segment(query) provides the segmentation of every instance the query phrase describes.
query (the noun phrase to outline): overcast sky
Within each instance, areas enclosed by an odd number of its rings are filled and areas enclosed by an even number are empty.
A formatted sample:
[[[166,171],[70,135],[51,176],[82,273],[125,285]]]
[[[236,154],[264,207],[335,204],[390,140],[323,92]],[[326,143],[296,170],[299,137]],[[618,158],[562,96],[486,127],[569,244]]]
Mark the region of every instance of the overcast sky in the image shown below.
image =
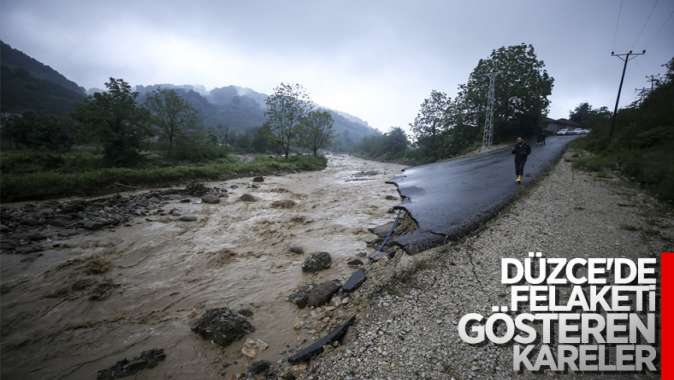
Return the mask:
[[[52,1],[0,0],[0,39],[51,66],[84,87],[102,87],[108,77],[122,77],[133,85],[159,83],[202,84],[209,88],[235,84],[269,94],[280,81],[303,83],[316,103],[356,115],[384,132],[391,126],[406,126],[414,117],[422,100],[434,89],[444,90],[452,97],[481,57],[487,57],[493,48],[524,42],[533,44],[555,82],[551,98],[550,117],[568,117],[568,110],[581,101],[612,108],[623,64],[609,52],[647,49],[647,54],[629,63],[621,105],[627,105],[634,97],[634,88],[647,86],[645,75],[664,71],[661,65],[674,56],[674,0],[459,1],[215,1],[210,2],[188,1]]]

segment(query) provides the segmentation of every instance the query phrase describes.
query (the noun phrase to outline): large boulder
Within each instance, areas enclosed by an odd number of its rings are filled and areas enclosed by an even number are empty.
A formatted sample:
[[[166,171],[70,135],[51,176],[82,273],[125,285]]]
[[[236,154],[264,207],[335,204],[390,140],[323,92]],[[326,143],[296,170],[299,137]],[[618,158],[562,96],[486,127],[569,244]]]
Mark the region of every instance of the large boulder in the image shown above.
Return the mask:
[[[316,285],[308,292],[307,297],[307,305],[313,307],[321,306],[329,302],[332,297],[341,287],[341,283],[337,279],[332,281],[327,281]]]
[[[225,307],[207,310],[202,317],[197,320],[192,324],[191,329],[196,333],[209,340],[222,346],[227,346],[233,342],[240,339],[247,334],[256,330],[244,316]]]
[[[302,268],[303,272],[317,272],[326,269],[330,268],[332,261],[330,254],[327,252],[318,252],[310,255],[304,262]]]
[[[213,193],[209,193],[205,195],[201,197],[201,199],[203,203],[212,204],[216,204],[220,202],[220,199],[218,195]]]
[[[245,193],[239,197],[240,200],[246,202],[255,202],[258,200],[257,197],[254,196],[248,193]]]

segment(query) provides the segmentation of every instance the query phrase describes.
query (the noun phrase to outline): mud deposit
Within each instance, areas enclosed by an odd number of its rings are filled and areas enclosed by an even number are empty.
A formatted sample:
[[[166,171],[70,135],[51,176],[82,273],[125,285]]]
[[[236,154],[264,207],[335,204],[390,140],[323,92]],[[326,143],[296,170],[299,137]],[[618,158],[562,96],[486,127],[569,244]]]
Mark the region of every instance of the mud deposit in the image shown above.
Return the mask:
[[[257,178],[245,178],[204,184],[216,190],[219,201],[174,191],[132,193],[88,203],[64,217],[52,211],[73,201],[6,205],[3,211],[0,293],[2,378],[47,379],[93,379],[101,369],[110,368],[124,358],[133,358],[148,350],[164,349],[165,359],[135,375],[147,379],[184,378],[229,378],[244,371],[255,360],[281,361],[347,316],[340,312],[340,298],[320,313],[321,324],[315,323],[316,309],[300,309],[286,298],[304,284],[336,280],[345,281],[354,269],[353,259],[370,251],[376,236],[367,230],[393,219],[388,210],[399,202],[395,188],[383,183],[399,172],[403,166],[371,162],[345,156],[331,156],[326,171]],[[241,312],[254,327],[254,331],[225,348],[207,341],[190,330],[190,323],[210,309],[225,307]],[[301,271],[305,258],[318,251],[331,253],[332,267],[312,274]],[[25,217],[27,222],[16,227],[7,226],[13,211],[15,218]]]

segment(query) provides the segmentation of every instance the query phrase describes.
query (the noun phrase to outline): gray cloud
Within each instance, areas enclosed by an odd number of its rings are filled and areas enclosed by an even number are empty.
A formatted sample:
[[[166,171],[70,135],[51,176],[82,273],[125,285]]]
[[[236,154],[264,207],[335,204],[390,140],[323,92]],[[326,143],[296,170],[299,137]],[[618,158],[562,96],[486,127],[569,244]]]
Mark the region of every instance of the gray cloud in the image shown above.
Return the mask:
[[[616,20],[621,1],[483,1],[461,2],[435,1],[251,1],[241,2],[157,1],[28,1],[8,0],[0,5],[0,38],[53,67],[85,87],[100,87],[109,76],[123,77],[133,84],[167,83],[194,83],[214,87],[231,84],[246,86],[267,93],[281,81],[295,81],[304,84],[318,103],[355,114],[383,130],[392,125],[405,126],[413,119],[419,104],[432,88],[453,94],[479,60],[500,46],[524,42],[533,44],[555,80],[550,116],[566,117],[570,108],[583,100],[598,105],[613,106],[622,63],[609,55],[611,50],[648,49],[647,55],[638,58],[629,65],[621,106],[634,99],[634,88],[646,86],[645,75],[664,71],[661,66],[674,55],[674,2],[660,0],[624,1],[616,35]]]

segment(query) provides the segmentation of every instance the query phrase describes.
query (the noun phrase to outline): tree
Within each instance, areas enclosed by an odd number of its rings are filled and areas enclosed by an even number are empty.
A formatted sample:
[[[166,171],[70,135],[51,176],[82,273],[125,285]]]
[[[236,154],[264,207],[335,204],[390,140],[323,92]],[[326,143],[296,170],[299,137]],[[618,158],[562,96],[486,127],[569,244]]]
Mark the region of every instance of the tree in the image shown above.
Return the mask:
[[[442,142],[440,136],[443,131],[449,125],[449,113],[451,102],[451,98],[445,93],[440,91],[432,90],[429,97],[422,102],[420,109],[414,121],[410,126],[415,136],[417,143],[423,154],[435,160],[442,156],[441,147]]]
[[[487,74],[492,71],[498,72],[495,89],[494,130],[496,139],[501,140],[515,136],[529,136],[537,133],[540,126],[541,117],[546,114],[549,103],[548,97],[551,93],[554,80],[547,72],[543,61],[538,59],[532,45],[521,44],[501,48],[492,51],[489,58],[480,60],[470,75],[467,83],[460,86],[457,97],[465,117],[464,122],[470,125],[483,125],[489,82]]]
[[[12,149],[17,148],[42,149],[53,151],[68,151],[74,144],[77,132],[73,125],[73,121],[68,118],[60,116],[41,114],[30,112],[26,112],[19,116],[15,115],[0,123],[0,134],[3,147]]]
[[[310,111],[302,121],[301,132],[303,143],[306,147],[312,151],[314,156],[318,155],[318,150],[328,145],[332,137],[333,118],[329,112],[325,111]]]
[[[592,111],[592,107],[588,102],[584,102],[576,106],[574,110],[569,113],[569,120],[573,121],[580,124],[585,124],[590,117]]]
[[[166,153],[167,157],[173,157],[175,145],[180,138],[188,138],[187,134],[196,128],[198,123],[198,116],[196,110],[186,101],[179,96],[175,90],[160,89],[153,92],[146,100],[145,104],[151,114],[153,124],[159,127],[160,133],[159,135],[161,143],[166,147]]]
[[[270,128],[270,133],[275,142],[280,146],[285,158],[288,158],[291,146],[297,139],[301,121],[313,108],[313,104],[302,86],[298,84],[289,84],[281,83],[266,100],[267,110],[266,112],[267,122]]]
[[[105,84],[107,91],[95,93],[93,96],[89,96],[81,106],[75,111],[75,118],[90,128],[103,146],[104,150],[104,164],[114,166],[124,166],[136,163],[140,156],[139,152],[144,139],[150,134],[149,123],[149,116],[146,110],[136,104],[135,100],[137,93],[131,91],[130,85],[122,79],[112,78]]]

